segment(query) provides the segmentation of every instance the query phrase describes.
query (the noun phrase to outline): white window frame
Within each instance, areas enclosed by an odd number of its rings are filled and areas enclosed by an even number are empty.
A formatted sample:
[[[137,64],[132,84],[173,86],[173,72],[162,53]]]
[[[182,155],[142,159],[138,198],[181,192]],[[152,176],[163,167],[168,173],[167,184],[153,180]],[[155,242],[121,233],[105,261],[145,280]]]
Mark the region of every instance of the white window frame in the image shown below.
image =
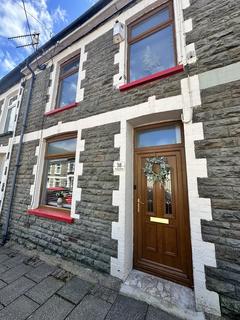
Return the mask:
[[[16,120],[17,110],[18,102],[19,104],[18,90],[15,89],[15,90],[10,93],[9,95],[5,96],[4,103],[3,102],[0,118],[0,134],[5,134],[9,132],[13,132],[15,129]],[[13,127],[11,131],[7,130],[6,129],[6,123],[8,115],[9,110],[13,109],[14,107],[15,109],[15,110],[13,118]],[[18,97],[10,104],[9,104],[10,102],[14,97]]]
[[[8,99],[8,104],[6,108],[6,113],[4,127],[4,133],[13,132],[14,130],[14,125],[16,118],[17,102],[17,95]],[[12,103],[10,103],[11,99],[14,99],[12,98],[16,98]],[[9,115],[10,112],[10,117]]]
[[[76,47],[74,51],[73,52],[71,47],[65,50],[64,51],[53,58],[53,64],[52,66],[53,70],[50,76],[51,81],[51,85],[49,89],[49,100],[46,105],[45,111],[46,113],[53,110],[58,110],[58,108],[56,108],[57,100],[59,89],[59,84],[60,70],[62,65],[78,55],[79,55],[79,62],[78,77],[77,86],[76,97],[75,102],[78,103],[79,101],[79,96],[81,77],[81,68],[82,64],[81,59],[82,59],[81,52],[80,48],[76,46],[73,47]]]
[[[55,174],[61,174],[61,164],[57,163],[55,165]]]

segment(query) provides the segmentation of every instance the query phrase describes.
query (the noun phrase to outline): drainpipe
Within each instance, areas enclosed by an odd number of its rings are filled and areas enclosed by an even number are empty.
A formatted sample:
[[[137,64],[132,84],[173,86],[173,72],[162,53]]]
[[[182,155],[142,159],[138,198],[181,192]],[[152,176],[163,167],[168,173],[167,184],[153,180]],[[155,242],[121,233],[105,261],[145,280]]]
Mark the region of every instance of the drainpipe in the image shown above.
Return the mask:
[[[18,170],[20,166],[20,158],[21,154],[24,135],[27,124],[28,116],[32,94],[33,86],[35,78],[35,74],[31,67],[30,67],[29,63],[27,63],[27,67],[31,73],[32,75],[30,82],[29,91],[27,99],[26,107],[23,120],[23,124],[21,130],[19,144],[14,172],[12,184],[10,192],[9,201],[7,209],[6,218],[5,216],[6,221],[3,225],[3,229],[2,240],[1,245],[4,245],[8,239],[8,234],[9,226],[11,218],[11,215],[13,200],[15,192],[15,188],[18,171]]]

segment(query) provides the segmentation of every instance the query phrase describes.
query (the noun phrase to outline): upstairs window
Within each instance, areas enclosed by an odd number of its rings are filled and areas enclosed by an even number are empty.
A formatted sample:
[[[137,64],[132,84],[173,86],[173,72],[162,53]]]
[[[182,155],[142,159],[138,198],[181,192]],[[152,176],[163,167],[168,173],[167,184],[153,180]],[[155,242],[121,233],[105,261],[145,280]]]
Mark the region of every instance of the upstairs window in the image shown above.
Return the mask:
[[[52,207],[56,207],[66,209],[71,209],[73,185],[74,172],[69,172],[69,167],[72,167],[74,169],[73,163],[75,163],[76,141],[76,134],[71,134],[66,136],[55,137],[47,141],[47,147],[45,159],[45,171],[43,183],[42,201],[42,205],[46,205]],[[60,204],[59,203],[59,198],[61,199]]]
[[[76,102],[77,84],[78,80],[79,68],[79,61],[80,59],[79,54],[61,65],[60,68],[59,83],[57,99],[56,104],[56,108],[60,108],[71,104],[75,102]]]
[[[15,97],[10,98],[8,102],[6,117],[4,129],[4,133],[11,132],[14,130],[14,125],[16,112],[17,104],[17,96],[13,96]]]
[[[173,7],[172,2],[170,2],[156,9],[129,25],[128,34],[128,41],[129,59],[128,64],[129,68],[128,73],[128,81],[131,82],[170,68],[176,66],[176,51],[175,40]]]

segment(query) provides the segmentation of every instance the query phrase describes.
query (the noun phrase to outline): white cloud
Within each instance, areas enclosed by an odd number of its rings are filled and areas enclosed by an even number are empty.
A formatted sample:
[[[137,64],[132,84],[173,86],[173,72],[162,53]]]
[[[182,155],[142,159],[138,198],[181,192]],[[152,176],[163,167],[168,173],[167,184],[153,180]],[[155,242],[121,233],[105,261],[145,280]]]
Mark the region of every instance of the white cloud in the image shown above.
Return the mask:
[[[29,14],[28,15],[31,31],[40,33],[40,45],[41,45],[50,39],[53,34],[54,28],[55,25],[62,22],[67,23],[67,13],[59,6],[51,12],[50,11],[47,5],[47,0],[25,0],[26,9]],[[0,37],[1,47],[4,48],[4,43],[8,37],[21,35],[29,33],[27,26],[26,19],[22,5],[22,1],[18,0],[9,0],[5,1],[0,1]],[[7,71],[15,66],[14,62],[18,63],[16,57],[11,57],[9,52],[5,53],[1,52],[0,59],[0,69],[3,69]],[[34,50],[30,47],[26,47],[15,52],[15,55],[29,55]],[[20,40],[13,41],[14,45],[22,45],[31,42],[31,38],[18,39]]]
[[[89,0],[89,2],[92,6],[93,5],[99,1],[100,0]]]
[[[4,69],[4,70],[8,71],[12,70],[15,66],[15,63],[12,58],[8,52],[6,52],[6,53],[2,59],[2,66]]]
[[[59,5],[55,10],[52,16],[52,17],[54,21],[54,22],[58,23],[62,21],[63,22],[67,22],[67,14],[66,10],[62,9]]]

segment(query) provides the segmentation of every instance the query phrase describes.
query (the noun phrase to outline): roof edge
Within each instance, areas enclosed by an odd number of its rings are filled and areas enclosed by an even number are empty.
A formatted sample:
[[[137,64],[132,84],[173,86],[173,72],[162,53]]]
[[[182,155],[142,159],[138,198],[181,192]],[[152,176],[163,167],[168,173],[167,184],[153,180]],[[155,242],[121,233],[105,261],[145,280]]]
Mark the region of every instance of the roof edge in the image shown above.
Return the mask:
[[[100,0],[92,6],[78,18],[76,19],[70,24],[54,36],[48,41],[43,45],[35,52],[29,56],[1,79],[0,80],[0,95],[6,91],[14,85],[20,82],[22,76],[21,71],[26,65],[27,63],[31,63],[43,50],[46,50],[53,46],[56,42],[64,38],[74,30],[79,27],[95,15],[110,3],[114,0]]]

